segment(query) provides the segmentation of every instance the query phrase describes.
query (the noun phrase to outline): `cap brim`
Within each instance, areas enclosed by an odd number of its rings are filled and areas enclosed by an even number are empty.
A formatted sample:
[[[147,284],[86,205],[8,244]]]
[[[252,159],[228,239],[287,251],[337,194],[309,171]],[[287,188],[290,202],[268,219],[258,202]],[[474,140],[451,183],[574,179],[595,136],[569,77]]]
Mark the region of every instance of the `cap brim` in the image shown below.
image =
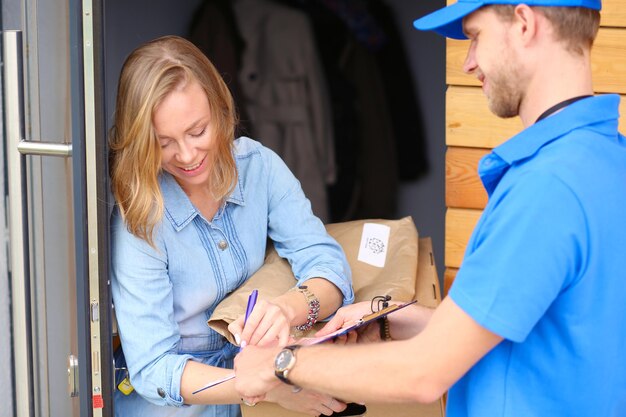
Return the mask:
[[[414,21],[414,27],[419,30],[432,30],[444,36],[455,39],[467,39],[463,31],[463,27],[462,22],[464,17],[468,15],[486,4],[482,2],[457,2],[444,8],[438,10],[421,18]]]

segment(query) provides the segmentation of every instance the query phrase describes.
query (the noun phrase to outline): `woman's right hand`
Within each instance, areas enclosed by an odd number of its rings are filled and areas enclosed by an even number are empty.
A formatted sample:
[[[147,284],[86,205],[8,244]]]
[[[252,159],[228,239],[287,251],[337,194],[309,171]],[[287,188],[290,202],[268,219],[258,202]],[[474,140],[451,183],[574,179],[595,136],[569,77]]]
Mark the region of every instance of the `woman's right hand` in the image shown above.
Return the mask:
[[[291,386],[282,383],[281,385],[269,392],[266,396],[265,400],[277,403],[281,406],[290,410],[314,416],[325,415],[329,416],[335,412],[342,412],[347,406],[345,403],[330,396],[306,389],[301,390],[300,392],[294,393]]]
[[[271,301],[259,300],[254,307],[244,326],[245,317],[243,315],[236,319],[228,326],[228,330],[237,338],[244,342],[241,346],[251,345],[256,346],[284,346],[289,342],[290,332],[290,321],[286,313],[281,306]]]

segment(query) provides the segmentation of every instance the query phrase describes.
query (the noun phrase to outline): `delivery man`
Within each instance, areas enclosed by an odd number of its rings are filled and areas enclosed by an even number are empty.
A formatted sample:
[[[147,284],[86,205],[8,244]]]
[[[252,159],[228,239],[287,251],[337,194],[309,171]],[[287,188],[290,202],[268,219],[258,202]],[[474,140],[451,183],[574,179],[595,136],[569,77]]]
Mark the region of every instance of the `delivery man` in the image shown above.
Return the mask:
[[[463,70],[479,79],[492,112],[501,117],[520,117],[525,128],[482,159],[477,170],[490,198],[469,242],[464,261],[446,298],[435,311],[413,305],[389,316],[390,334],[396,341],[385,343],[277,348],[246,347],[235,360],[236,388],[248,403],[259,402],[270,388],[282,383],[318,390],[343,400],[382,402],[433,402],[448,390],[447,416],[626,416],[626,214],[626,139],[617,132],[619,95],[593,95],[590,54],[600,21],[601,0],[461,0],[414,22],[418,29],[435,31],[447,37],[470,40]],[[368,312],[369,303],[347,306],[321,331],[325,334]]]

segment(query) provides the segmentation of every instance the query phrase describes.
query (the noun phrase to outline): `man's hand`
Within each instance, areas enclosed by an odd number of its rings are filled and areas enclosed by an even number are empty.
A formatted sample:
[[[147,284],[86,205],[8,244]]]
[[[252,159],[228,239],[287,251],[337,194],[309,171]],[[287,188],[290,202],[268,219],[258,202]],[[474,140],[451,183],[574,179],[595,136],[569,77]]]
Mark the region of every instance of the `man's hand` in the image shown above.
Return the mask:
[[[235,388],[242,398],[250,403],[256,403],[264,399],[267,393],[283,383],[275,376],[274,369],[274,362],[276,355],[280,352],[281,348],[274,347],[266,348],[262,348],[254,346],[247,346],[235,357],[234,364],[234,368],[236,376],[235,381]]]

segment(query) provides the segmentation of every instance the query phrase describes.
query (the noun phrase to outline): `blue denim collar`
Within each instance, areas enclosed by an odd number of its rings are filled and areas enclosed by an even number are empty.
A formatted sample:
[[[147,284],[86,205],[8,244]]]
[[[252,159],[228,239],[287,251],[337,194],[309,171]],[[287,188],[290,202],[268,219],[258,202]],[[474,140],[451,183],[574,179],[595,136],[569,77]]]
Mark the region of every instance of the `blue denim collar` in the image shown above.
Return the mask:
[[[166,172],[162,172],[159,176],[159,182],[164,200],[165,216],[171,223],[174,228],[179,231],[191,222],[200,213],[195,207],[172,175]],[[245,205],[243,187],[241,183],[238,179],[234,189],[230,196],[226,200],[227,203],[231,203],[243,206]],[[222,212],[223,207],[218,212]]]

